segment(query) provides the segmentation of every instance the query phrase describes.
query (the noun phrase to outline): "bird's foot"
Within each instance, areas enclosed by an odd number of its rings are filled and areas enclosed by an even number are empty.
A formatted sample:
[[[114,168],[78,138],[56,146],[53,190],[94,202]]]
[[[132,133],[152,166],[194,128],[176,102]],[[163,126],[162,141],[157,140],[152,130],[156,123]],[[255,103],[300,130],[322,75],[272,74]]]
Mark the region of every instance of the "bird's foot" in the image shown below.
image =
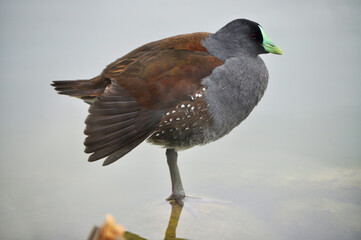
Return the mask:
[[[184,200],[185,196],[184,194],[177,194],[173,193],[165,200],[169,201],[173,201],[179,205],[182,206],[184,205],[183,198]]]

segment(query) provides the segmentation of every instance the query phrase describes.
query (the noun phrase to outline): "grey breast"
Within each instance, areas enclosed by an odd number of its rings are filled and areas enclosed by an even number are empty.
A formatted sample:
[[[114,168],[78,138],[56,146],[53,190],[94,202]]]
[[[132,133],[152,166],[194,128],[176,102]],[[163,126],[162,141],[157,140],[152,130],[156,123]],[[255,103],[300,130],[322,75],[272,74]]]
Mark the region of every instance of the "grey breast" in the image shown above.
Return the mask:
[[[235,127],[241,123],[250,113],[262,97],[266,89],[268,81],[268,71],[264,63],[260,57],[252,57],[244,56],[239,58],[230,58],[226,60],[225,64],[216,68],[211,75],[204,79],[202,83],[206,88],[205,95],[208,111],[212,120],[212,126],[205,131],[208,141],[213,141],[222,137],[231,131]]]

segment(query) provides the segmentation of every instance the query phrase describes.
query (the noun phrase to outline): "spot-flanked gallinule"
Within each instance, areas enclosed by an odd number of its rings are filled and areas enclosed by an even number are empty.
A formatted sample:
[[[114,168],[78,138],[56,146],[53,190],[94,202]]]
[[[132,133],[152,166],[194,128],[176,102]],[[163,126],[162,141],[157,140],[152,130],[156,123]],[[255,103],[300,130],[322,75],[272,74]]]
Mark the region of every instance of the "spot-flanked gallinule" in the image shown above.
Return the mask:
[[[107,66],[100,75],[88,80],[62,81],[54,81],[52,85],[59,93],[79,98],[90,104],[89,115],[86,120],[86,129],[85,152],[90,153],[89,162],[105,158],[104,165],[108,165],[122,157],[146,139],[151,143],[165,147],[172,183],[172,193],[168,200],[174,199],[180,203],[185,196],[177,164],[177,151],[214,141],[224,136],[245,119],[263,96],[268,80],[268,71],[259,54],[267,53],[282,54],[281,50],[268,37],[259,24],[245,19],[238,19],[229,23],[214,34],[202,32],[176,36],[149,43],[136,49]]]

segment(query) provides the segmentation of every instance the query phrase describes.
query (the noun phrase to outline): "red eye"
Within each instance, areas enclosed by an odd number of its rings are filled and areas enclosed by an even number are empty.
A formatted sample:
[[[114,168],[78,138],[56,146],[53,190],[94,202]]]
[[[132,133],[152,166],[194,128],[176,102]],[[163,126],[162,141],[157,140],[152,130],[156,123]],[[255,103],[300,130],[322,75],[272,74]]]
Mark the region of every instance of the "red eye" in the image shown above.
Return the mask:
[[[252,34],[251,33],[250,38],[254,40],[255,39],[257,38],[256,34]]]

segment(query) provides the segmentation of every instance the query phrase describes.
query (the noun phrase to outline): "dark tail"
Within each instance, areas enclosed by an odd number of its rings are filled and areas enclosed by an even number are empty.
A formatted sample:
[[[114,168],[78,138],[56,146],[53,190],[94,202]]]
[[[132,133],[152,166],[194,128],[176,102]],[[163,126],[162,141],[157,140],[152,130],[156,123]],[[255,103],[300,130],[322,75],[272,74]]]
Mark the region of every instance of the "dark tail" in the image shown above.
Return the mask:
[[[107,84],[106,83],[100,84],[95,82],[91,80],[75,80],[73,81],[53,81],[52,85],[59,94],[66,95],[79,98],[90,104],[94,102],[95,99],[103,93]]]

